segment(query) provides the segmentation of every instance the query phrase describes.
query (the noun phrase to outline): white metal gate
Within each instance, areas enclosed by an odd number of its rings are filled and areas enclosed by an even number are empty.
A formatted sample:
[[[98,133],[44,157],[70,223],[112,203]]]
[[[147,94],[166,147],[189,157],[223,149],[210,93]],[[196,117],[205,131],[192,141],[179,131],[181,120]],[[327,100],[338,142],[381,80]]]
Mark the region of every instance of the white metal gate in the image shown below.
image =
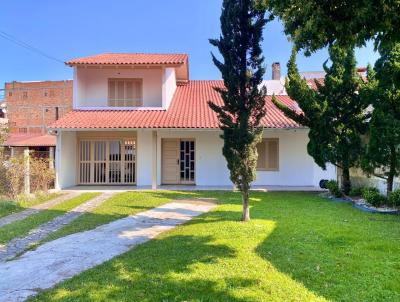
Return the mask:
[[[79,184],[136,184],[136,141],[133,139],[83,139],[79,141]]]

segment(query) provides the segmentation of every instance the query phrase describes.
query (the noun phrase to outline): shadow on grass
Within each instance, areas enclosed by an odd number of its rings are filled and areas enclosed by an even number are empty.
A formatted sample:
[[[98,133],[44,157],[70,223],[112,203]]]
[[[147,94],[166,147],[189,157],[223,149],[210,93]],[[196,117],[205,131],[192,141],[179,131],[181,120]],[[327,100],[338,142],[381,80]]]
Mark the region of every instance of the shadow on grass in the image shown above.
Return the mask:
[[[247,301],[236,297],[229,294],[224,287],[221,287],[221,282],[233,287],[240,286],[244,287],[254,284],[253,280],[245,278],[236,278],[224,279],[223,271],[219,276],[195,276],[193,267],[205,265],[211,265],[223,259],[235,257],[235,251],[227,246],[214,243],[211,236],[176,235],[160,239],[155,239],[143,245],[137,246],[133,252],[129,252],[95,268],[81,274],[70,281],[68,280],[62,284],[60,289],[56,288],[50,292],[45,292],[36,296],[35,301],[87,301],[91,300],[106,301],[223,301],[242,302]]]
[[[271,287],[278,291],[291,290],[294,283],[303,284],[306,290],[328,299],[338,301],[400,301],[399,263],[398,258],[400,251],[399,218],[385,216],[385,222],[371,221],[371,214],[362,213],[347,205],[331,203],[311,193],[266,193],[252,193],[252,222],[240,225],[233,222],[240,219],[240,193],[196,192],[155,192],[146,196],[166,200],[183,198],[216,197],[223,206],[187,223],[187,225],[197,225],[196,236],[185,234],[187,227],[179,230],[183,234],[157,238],[127,253],[79,275],[50,291],[39,295],[35,301],[226,301],[241,302],[250,300],[234,295],[236,288],[265,290],[271,276],[279,277]],[[244,250],[246,254],[256,254],[252,265],[263,273],[252,279],[245,274],[233,276],[224,270],[229,259],[234,261]],[[270,228],[264,227],[266,221],[273,222],[275,227],[271,233],[259,234]],[[124,206],[146,210],[146,205],[127,204]],[[286,292],[288,300],[296,298],[297,292]],[[236,266],[245,267],[248,262],[238,262]],[[291,280],[281,284],[283,275]],[[103,215],[108,218],[118,219],[117,215]],[[213,235],[201,235],[203,230],[207,230]],[[217,273],[207,265],[222,269]],[[223,240],[231,240],[239,245],[229,246],[232,242]],[[136,191],[132,198],[140,196]],[[269,264],[274,267],[267,272]],[[279,274],[273,275],[275,267]],[[101,215],[93,214],[97,220]],[[263,300],[261,295],[258,300]]]
[[[295,199],[289,194],[286,201],[282,199],[280,203],[273,202],[268,210],[262,203],[255,203],[252,209],[254,219],[270,219],[276,221],[276,229],[256,249],[257,254],[272,264],[275,268],[301,283],[310,290],[328,299],[336,301],[400,301],[400,262],[398,256],[400,252],[400,217],[391,217],[384,215],[364,213],[353,208],[349,205],[333,203],[310,193],[304,193],[302,199]]]

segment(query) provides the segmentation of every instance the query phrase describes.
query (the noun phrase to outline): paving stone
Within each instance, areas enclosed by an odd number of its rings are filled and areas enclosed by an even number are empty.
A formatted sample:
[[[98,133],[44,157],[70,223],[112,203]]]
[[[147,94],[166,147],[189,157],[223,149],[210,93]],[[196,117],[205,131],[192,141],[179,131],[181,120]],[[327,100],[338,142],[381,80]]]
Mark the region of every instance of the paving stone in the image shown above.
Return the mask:
[[[11,259],[24,252],[28,247],[37,243],[49,235],[49,234],[58,230],[64,226],[70,223],[84,213],[90,211],[98,206],[113,195],[115,193],[104,193],[78,206],[62,215],[56,217],[52,220],[47,222],[32,230],[31,230],[27,236],[23,237],[16,238],[8,242],[3,246],[0,247],[0,262]]]
[[[37,249],[26,253],[20,258],[10,261],[0,263],[0,301],[22,301],[42,290],[50,288],[60,282],[111,259],[127,251],[133,247],[149,240],[160,234],[188,221],[194,217],[209,211],[217,205],[209,201],[193,200],[177,200],[159,207],[100,226],[95,229],[70,235],[44,244]]]

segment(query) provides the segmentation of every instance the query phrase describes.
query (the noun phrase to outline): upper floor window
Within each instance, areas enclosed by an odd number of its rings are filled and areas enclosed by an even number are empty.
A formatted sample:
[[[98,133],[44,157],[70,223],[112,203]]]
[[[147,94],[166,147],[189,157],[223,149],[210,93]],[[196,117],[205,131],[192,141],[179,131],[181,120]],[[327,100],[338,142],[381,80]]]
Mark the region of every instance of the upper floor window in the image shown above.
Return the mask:
[[[142,90],[143,82],[142,84],[142,79],[126,79],[114,78],[108,80],[108,106],[115,107],[139,107],[143,105]]]
[[[23,92],[23,97],[24,99],[28,98],[28,92],[26,91]]]

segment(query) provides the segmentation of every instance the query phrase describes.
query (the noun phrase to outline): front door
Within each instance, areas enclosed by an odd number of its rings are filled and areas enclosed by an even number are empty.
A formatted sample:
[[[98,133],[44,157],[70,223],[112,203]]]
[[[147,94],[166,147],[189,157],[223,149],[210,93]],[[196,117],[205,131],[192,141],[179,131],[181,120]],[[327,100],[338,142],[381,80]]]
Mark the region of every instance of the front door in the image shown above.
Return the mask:
[[[195,144],[194,140],[186,139],[162,139],[162,184],[195,184]]]

